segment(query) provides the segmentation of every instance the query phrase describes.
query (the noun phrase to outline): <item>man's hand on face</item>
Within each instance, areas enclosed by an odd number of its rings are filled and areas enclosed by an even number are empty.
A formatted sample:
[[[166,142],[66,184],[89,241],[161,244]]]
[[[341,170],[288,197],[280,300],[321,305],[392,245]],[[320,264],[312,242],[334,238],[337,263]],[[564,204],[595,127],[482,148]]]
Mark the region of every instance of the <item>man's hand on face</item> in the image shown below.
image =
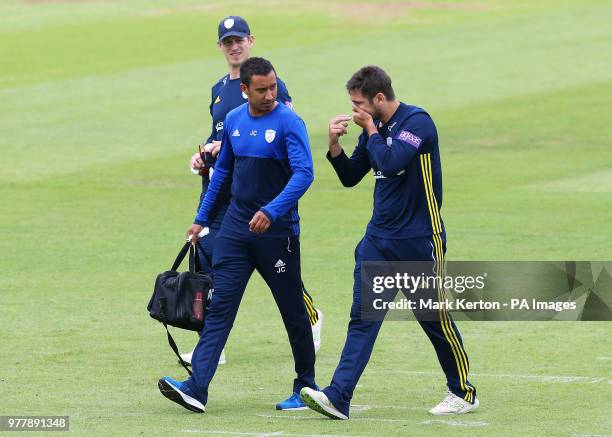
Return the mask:
[[[271,224],[269,219],[266,214],[261,211],[257,211],[249,223],[249,230],[254,233],[263,233],[267,231]]]
[[[369,136],[370,135],[377,132],[377,130],[372,117],[370,114],[359,107],[353,104],[352,108],[353,110],[353,121],[358,125],[368,132]]]

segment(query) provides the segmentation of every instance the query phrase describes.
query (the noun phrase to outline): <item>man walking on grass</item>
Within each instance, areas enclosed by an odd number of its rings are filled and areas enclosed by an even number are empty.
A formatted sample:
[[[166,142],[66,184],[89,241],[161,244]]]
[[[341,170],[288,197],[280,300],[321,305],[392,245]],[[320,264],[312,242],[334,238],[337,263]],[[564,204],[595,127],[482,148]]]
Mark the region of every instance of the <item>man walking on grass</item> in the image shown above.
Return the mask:
[[[295,363],[296,378],[293,383],[292,394],[284,403],[303,408],[298,392],[305,387],[315,389],[315,354],[311,328],[302,293],[300,266],[299,218],[297,210],[298,201],[313,181],[313,166],[308,136],[304,122],[293,110],[277,101],[277,78],[273,66],[264,58],[249,58],[240,67],[241,90],[247,95],[249,101],[229,113],[225,120],[220,154],[213,176],[194,223],[186,233],[196,245],[200,231],[209,226],[210,215],[218,200],[220,190],[226,180],[232,179],[232,194],[229,207],[216,238],[213,259],[215,288],[202,334],[194,352],[192,361],[193,377],[181,382],[168,377],[161,378],[158,383],[161,394],[191,411],[204,412],[208,396],[208,388],[217,367],[219,357],[231,330],[243,294],[250,277],[256,268],[271,290],[282,317],[289,339]]]
[[[396,100],[389,76],[379,67],[367,66],[356,72],[347,83],[353,111],[352,120],[363,129],[356,148],[349,159],[339,144],[339,138],[346,133],[351,116],[345,115],[334,117],[329,124],[329,150],[327,156],[343,185],[347,187],[356,186],[370,170],[375,179],[373,216],[355,253],[353,301],[345,346],[330,385],[321,391],[308,387],[301,389],[302,400],[312,409],[333,419],[348,419],[351,399],[358,381],[369,360],[382,321],[369,321],[361,319],[361,261],[433,261],[440,273],[446,249],[446,233],[440,213],[442,202],[442,178],[437,132],[431,117],[422,109]],[[433,321],[417,319],[433,345],[447,380],[447,396],[429,412],[435,415],[463,414],[478,408],[479,404],[474,386],[468,381],[469,362],[457,327],[447,311],[442,309]]]
[[[247,96],[240,88],[240,67],[249,58],[255,39],[246,20],[239,16],[228,16],[220,21],[218,28],[218,47],[225,57],[228,67],[228,72],[214,84],[211,90],[210,112],[212,120],[211,134],[204,142],[203,150],[208,160],[200,153],[194,153],[189,165],[193,172],[201,176],[202,187],[200,204],[207,192],[214,166],[219,153],[223,134],[225,117],[230,111],[247,102]],[[229,179],[220,190],[216,204],[209,217],[209,234],[198,240],[197,249],[203,271],[214,279],[214,272],[210,263],[214,249],[215,236],[219,230],[230,203],[231,193]],[[315,307],[313,298],[302,283],[303,298],[312,328],[315,351],[317,353],[321,345],[321,336],[323,321],[323,312]],[[284,82],[277,76],[277,101],[292,108],[292,99]],[[189,364],[191,363],[193,351],[181,354],[181,358]],[[291,409],[292,404],[279,404],[279,409]],[[219,364],[225,364],[225,353],[222,352]]]

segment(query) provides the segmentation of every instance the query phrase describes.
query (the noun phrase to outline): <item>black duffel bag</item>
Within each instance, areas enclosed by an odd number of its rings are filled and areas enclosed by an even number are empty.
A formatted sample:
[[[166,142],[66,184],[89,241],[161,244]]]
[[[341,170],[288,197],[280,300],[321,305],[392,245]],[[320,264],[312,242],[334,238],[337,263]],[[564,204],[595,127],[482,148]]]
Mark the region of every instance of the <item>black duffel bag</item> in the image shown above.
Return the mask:
[[[203,329],[206,312],[210,300],[209,296],[212,286],[212,279],[201,271],[198,258],[195,253],[194,247],[188,240],[180,251],[171,269],[158,275],[155,284],[153,294],[147,307],[151,317],[161,322],[166,329],[169,343],[181,363],[191,375],[191,373],[186,364],[181,358],[175,342],[168,330],[168,325],[199,332]],[[188,252],[189,254],[189,272],[178,272],[177,270]]]

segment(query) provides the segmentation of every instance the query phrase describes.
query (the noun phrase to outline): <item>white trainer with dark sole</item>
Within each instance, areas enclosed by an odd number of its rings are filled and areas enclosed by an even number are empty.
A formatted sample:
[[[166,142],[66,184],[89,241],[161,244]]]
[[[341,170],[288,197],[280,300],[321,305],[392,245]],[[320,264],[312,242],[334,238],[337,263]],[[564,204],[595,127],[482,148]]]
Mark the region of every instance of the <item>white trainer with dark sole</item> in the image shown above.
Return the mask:
[[[448,392],[446,397],[436,406],[429,410],[430,414],[439,416],[464,414],[473,411],[479,407],[479,401],[477,397],[473,404],[470,403],[450,392]]]
[[[304,387],[300,392],[300,395],[305,404],[311,409],[332,419],[348,420],[348,417],[339,411],[331,402],[323,392],[314,390],[308,387]]]

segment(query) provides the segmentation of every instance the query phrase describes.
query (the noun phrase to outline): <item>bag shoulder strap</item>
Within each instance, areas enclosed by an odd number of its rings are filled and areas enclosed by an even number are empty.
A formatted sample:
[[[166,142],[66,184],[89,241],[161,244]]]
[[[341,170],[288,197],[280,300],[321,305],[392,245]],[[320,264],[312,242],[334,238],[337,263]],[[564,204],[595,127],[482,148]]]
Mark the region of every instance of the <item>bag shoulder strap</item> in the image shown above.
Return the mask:
[[[196,247],[196,254],[200,252],[208,263],[209,266],[213,266],[212,261],[210,257],[202,247],[198,247],[197,249]],[[195,271],[201,271],[201,268],[199,268]]]
[[[185,361],[181,357],[176,344],[168,329],[167,323],[163,323],[164,326],[167,332],[167,336],[169,344],[172,349],[178,358],[181,365],[183,366],[190,376],[192,376],[192,372],[191,371],[188,367]]]

